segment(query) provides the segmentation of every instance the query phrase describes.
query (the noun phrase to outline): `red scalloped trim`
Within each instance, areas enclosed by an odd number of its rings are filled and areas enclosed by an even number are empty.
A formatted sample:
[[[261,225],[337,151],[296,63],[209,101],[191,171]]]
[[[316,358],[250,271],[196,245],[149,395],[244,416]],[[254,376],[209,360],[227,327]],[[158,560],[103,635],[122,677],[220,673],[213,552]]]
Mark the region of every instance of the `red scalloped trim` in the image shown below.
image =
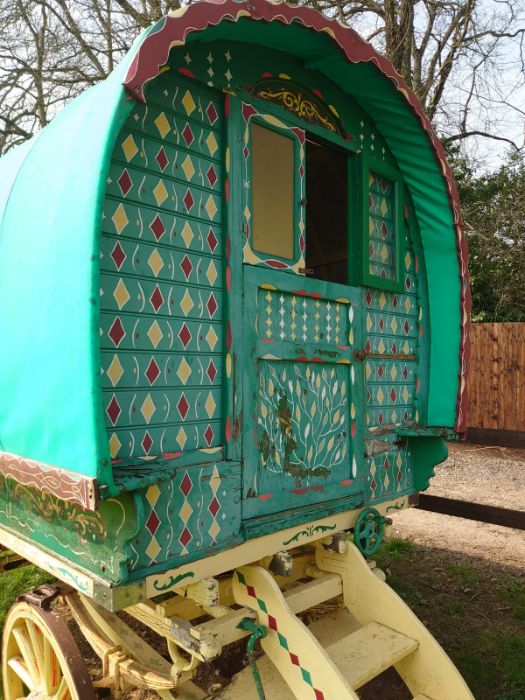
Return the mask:
[[[243,16],[268,22],[279,21],[285,24],[298,23],[317,32],[327,33],[342,50],[351,63],[371,62],[392,82],[397,90],[402,93],[412,111],[418,118],[429,139],[446,186],[456,234],[456,244],[460,273],[460,305],[461,327],[459,386],[456,407],[456,418],[455,429],[462,434],[466,429],[467,393],[466,389],[467,367],[470,354],[469,329],[471,302],[468,267],[468,255],[458,195],[451,171],[446,161],[445,151],[419,101],[387,59],[379,54],[354,31],[310,8],[283,3],[271,3],[266,0],[225,0],[217,2],[201,2],[190,5],[184,13],[176,17],[167,17],[160,21],[158,30],[149,33],[139,48],[129,68],[123,84],[137,100],[144,102],[144,86],[158,75],[161,67],[166,64],[172,46],[184,44],[188,34],[214,26],[225,20],[235,22]]]

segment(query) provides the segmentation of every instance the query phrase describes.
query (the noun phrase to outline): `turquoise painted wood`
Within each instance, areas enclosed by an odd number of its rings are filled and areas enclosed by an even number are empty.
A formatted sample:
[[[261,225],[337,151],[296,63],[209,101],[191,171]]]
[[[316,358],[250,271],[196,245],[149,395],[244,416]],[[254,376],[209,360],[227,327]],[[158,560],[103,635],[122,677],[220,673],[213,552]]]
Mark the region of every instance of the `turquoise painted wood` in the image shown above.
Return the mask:
[[[83,111],[114,95],[97,121],[105,120],[105,134],[98,133],[96,178],[83,200],[76,184],[73,195],[90,214],[90,233],[82,238],[80,253],[64,233],[65,212],[48,217],[45,298],[35,302],[44,320],[61,308],[65,318],[51,325],[40,356],[35,350],[23,368],[12,354],[4,364],[22,378],[43,373],[46,354],[59,347],[44,386],[59,385],[52,404],[50,442],[45,439],[41,396],[35,391],[35,409],[28,410],[27,436],[12,428],[24,413],[18,407],[12,416],[2,407],[0,447],[21,456],[97,479],[101,504],[93,513],[70,501],[2,476],[0,482],[0,523],[113,583],[131,581],[233,546],[245,540],[326,514],[375,504],[426,488],[434,466],[447,452],[436,430],[453,431],[459,358],[458,282],[436,282],[440,260],[448,277],[457,275],[458,259],[451,243],[450,204],[443,190],[418,191],[412,150],[403,151],[398,133],[406,115],[386,87],[370,83],[397,117],[385,126],[386,114],[361,94],[367,83],[347,81],[315,58],[329,37],[313,35],[309,45],[298,26],[271,22],[244,24],[242,38],[232,22],[223,22],[166,53],[162,70],[145,83],[144,102],[124,97],[121,86],[124,68],[69,111],[82,127],[88,118]],[[346,227],[342,248],[347,254],[347,284],[316,280],[305,269],[309,255],[307,141],[313,139],[337,150],[348,166]],[[253,237],[252,126],[255,122],[293,140],[293,254],[289,259],[257,251]],[[12,174],[0,183],[2,201],[15,197],[2,215],[0,254],[7,254],[0,290],[5,299],[14,282],[6,264],[21,257],[13,236],[14,205],[23,198]],[[32,145],[5,159],[10,170],[31,168],[31,158],[44,160],[46,142],[56,150],[59,139],[53,123]],[[420,156],[435,178],[437,165],[426,140]],[[429,222],[438,211],[447,245]],[[78,313],[62,302],[66,281]],[[436,364],[445,364],[442,392],[435,379]],[[28,312],[33,291],[24,286],[22,309]],[[339,65],[340,53],[331,48],[325,65]],[[14,305],[0,323],[16,326]],[[29,393],[21,378],[16,407]],[[0,386],[12,393],[14,383],[0,375]],[[445,305],[452,299],[455,305],[447,326]],[[446,326],[441,345],[433,335]],[[27,211],[22,218],[24,230],[31,224]],[[36,261],[22,268],[26,278]],[[75,428],[83,404],[87,413]],[[77,216],[71,230],[82,231]],[[45,323],[37,326],[39,343]],[[19,328],[14,337],[28,339]],[[358,69],[347,61],[349,74]]]

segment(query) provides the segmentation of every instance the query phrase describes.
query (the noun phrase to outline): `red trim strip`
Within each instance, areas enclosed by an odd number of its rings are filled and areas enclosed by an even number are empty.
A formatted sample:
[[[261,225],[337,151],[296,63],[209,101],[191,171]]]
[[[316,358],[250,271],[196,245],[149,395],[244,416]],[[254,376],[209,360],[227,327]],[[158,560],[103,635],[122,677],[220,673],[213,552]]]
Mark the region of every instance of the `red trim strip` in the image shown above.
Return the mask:
[[[144,86],[158,75],[161,67],[167,63],[171,47],[184,44],[188,34],[214,26],[223,21],[235,22],[242,17],[268,22],[277,21],[287,25],[297,23],[315,31],[326,33],[342,50],[351,63],[372,62],[394,85],[395,89],[401,92],[412,111],[417,117],[429,140],[446,186],[456,234],[456,243],[460,273],[460,299],[461,337],[459,357],[460,364],[455,429],[462,434],[466,429],[466,417],[467,395],[466,389],[467,367],[470,354],[469,329],[471,302],[468,268],[468,255],[458,195],[451,170],[447,163],[444,149],[417,98],[387,59],[379,54],[354,31],[310,8],[260,0],[221,0],[210,2],[197,2],[178,15],[166,17],[159,22],[158,27],[148,34],[137,51],[124,81],[124,86],[137,100],[144,102]]]
[[[98,504],[98,493],[95,479],[67,470],[4,452],[0,452],[0,473],[24,485],[50,494],[62,500],[78,504],[88,511],[96,511]]]

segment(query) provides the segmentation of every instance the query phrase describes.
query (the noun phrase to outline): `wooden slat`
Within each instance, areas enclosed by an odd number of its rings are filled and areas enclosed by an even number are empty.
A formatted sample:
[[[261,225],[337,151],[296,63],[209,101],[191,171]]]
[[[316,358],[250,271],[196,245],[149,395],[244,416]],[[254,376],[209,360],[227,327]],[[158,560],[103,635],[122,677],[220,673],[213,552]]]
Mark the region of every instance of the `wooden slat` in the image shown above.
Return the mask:
[[[525,431],[525,323],[485,323],[471,325],[471,356],[468,385],[469,404],[468,427],[505,430]]]
[[[525,511],[521,511],[492,506],[442,497],[426,494],[420,494],[418,508],[429,511],[498,525],[518,529],[525,530]]]

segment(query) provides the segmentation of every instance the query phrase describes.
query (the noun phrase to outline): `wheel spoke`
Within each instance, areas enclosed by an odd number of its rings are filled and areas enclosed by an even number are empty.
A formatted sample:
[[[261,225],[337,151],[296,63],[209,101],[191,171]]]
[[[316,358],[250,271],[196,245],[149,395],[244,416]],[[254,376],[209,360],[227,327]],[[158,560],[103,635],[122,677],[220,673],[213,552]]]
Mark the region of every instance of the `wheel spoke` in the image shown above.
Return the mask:
[[[41,632],[30,619],[26,619],[26,627],[30,637],[37,668],[40,676],[42,676],[44,667],[43,646],[43,638]]]
[[[8,667],[16,674],[27,688],[31,691],[35,689],[35,685],[33,680],[25,664],[24,660],[20,657],[14,657],[10,658],[7,662]]]
[[[39,676],[40,676],[31,641],[28,631],[23,626],[13,628],[13,634],[26,666],[27,670],[33,681],[33,687],[38,686]]]
[[[66,679],[63,677],[61,681],[57,691],[53,697],[53,700],[65,700],[70,696],[69,690]]]
[[[49,640],[44,636],[44,664],[42,676],[45,691],[48,695],[52,695],[56,687],[58,681],[57,672],[57,662],[56,657]]]

